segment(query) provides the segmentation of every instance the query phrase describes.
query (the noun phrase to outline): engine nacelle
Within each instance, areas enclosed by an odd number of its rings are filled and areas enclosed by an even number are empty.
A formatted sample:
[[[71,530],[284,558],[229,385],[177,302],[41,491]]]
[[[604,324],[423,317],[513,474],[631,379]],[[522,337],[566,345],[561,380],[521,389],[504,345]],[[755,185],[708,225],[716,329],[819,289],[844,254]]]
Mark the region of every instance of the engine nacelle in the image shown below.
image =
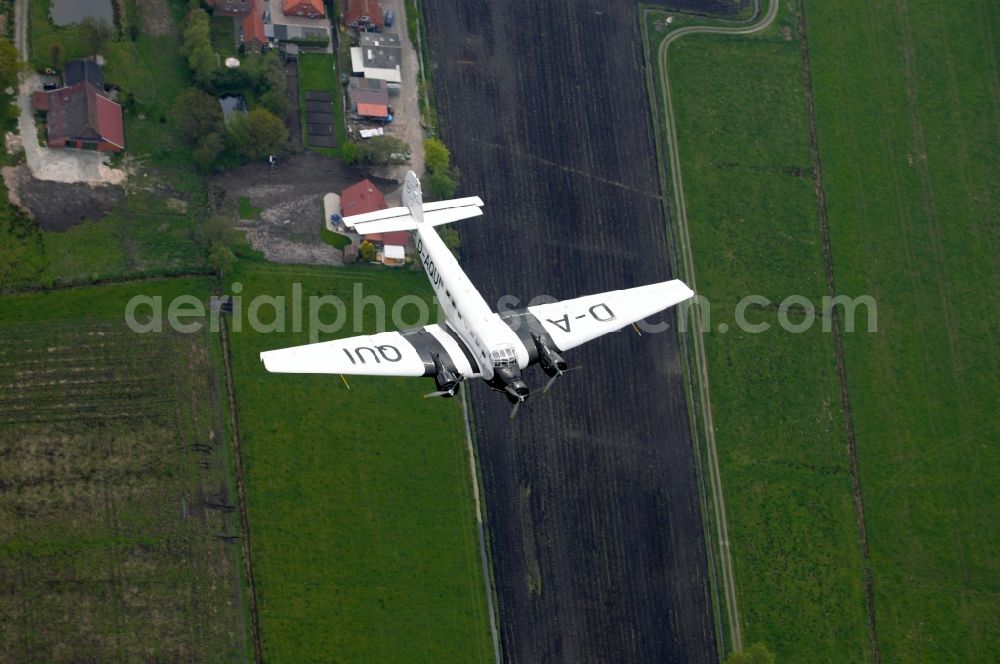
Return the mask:
[[[519,403],[527,399],[530,394],[530,390],[525,382],[521,377],[520,370],[516,367],[498,367],[494,369],[493,378],[486,382],[492,389],[503,392],[511,403]]]
[[[560,375],[566,371],[568,366],[564,359],[554,350],[548,347],[539,336],[533,335],[534,342],[539,355],[539,363],[543,371],[550,377]]]
[[[435,376],[435,383],[438,391],[443,392],[442,396],[446,398],[454,397],[458,392],[461,380],[457,375],[444,365],[439,356],[434,354]]]

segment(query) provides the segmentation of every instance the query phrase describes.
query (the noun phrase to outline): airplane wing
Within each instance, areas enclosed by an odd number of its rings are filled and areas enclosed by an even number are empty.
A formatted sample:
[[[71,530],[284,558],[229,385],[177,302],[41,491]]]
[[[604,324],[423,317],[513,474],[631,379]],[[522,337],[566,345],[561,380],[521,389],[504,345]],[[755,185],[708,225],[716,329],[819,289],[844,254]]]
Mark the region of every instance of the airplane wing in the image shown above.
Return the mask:
[[[690,298],[694,293],[680,279],[628,289],[613,291],[547,304],[528,307],[528,312],[534,316],[559,350],[568,350],[610,332],[615,331]]]
[[[269,372],[286,373],[307,373],[394,376],[435,376],[434,355],[437,354],[446,365],[467,378],[478,377],[480,373],[464,343],[453,331],[435,324],[396,332],[385,332],[262,352],[260,358]]]

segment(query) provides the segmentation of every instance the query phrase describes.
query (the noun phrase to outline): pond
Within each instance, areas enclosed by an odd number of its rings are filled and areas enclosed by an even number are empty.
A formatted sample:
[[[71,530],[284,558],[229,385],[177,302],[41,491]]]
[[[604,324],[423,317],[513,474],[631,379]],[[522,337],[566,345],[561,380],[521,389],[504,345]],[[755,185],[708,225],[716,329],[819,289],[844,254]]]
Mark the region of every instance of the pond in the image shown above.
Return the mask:
[[[51,17],[54,24],[61,26],[80,22],[87,17],[104,20],[113,25],[113,17],[112,0],[51,0]]]
[[[224,118],[227,122],[233,113],[241,113],[245,115],[247,112],[247,103],[245,99],[242,95],[224,95],[218,98],[223,111]]]

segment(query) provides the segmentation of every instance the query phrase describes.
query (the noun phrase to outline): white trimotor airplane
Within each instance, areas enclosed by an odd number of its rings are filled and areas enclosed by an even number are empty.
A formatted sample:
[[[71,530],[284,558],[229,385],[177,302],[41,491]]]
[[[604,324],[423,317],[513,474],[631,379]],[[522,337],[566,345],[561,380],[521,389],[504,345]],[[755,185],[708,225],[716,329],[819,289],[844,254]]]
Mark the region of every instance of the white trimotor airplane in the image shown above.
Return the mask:
[[[693,293],[683,282],[676,280],[533,306],[499,315],[491,309],[471,282],[433,227],[482,214],[483,200],[473,197],[423,204],[419,180],[411,170],[406,177],[402,197],[404,206],[344,218],[361,235],[404,230],[414,231],[416,248],[446,318],[446,323],[322,342],[260,353],[267,371],[285,373],[314,373],[433,377],[438,389],[426,396],[453,397],[465,379],[481,378],[494,390],[503,392],[516,407],[531,393],[520,372],[536,362],[551,379],[545,389],[568,369],[560,353],[628,325],[692,297]]]

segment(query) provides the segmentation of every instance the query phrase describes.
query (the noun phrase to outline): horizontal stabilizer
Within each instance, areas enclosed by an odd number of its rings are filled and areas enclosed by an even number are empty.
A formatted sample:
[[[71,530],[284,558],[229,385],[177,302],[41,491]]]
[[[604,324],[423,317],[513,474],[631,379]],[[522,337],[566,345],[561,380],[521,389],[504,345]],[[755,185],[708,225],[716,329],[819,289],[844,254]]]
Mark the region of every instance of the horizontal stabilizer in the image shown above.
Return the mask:
[[[482,215],[481,208],[484,204],[480,197],[466,197],[457,199],[433,202],[422,204],[422,209],[411,209],[407,207],[395,207],[362,214],[344,217],[343,222],[349,228],[362,235],[415,229],[419,223],[413,214],[422,215],[422,222],[432,226],[436,226]]]

